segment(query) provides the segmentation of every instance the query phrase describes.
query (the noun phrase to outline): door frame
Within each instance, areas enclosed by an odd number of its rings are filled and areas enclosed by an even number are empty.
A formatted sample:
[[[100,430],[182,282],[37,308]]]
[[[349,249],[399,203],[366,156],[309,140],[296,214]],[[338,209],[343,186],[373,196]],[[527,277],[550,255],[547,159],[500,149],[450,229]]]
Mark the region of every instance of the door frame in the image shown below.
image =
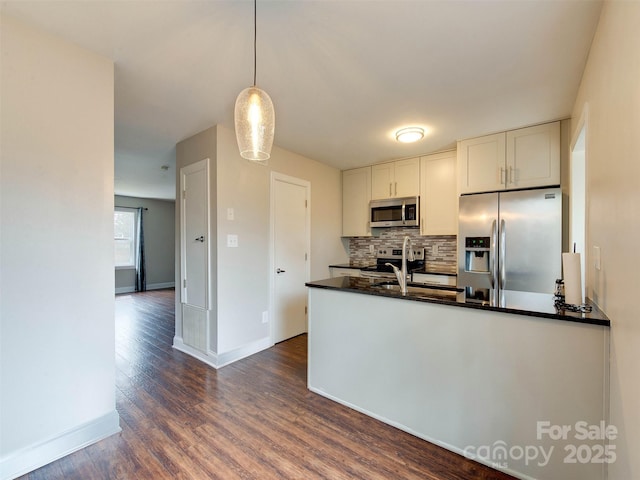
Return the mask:
[[[310,273],[311,255],[310,251],[311,241],[311,182],[306,180],[273,171],[271,171],[270,180],[270,232],[269,261],[269,331],[270,343],[274,346],[274,329],[275,283],[276,270],[275,259],[275,194],[276,182],[283,182],[288,183],[305,188],[305,198],[307,203],[305,224],[306,234],[305,246],[307,255],[307,259],[305,267],[305,282],[310,281]],[[307,326],[308,324],[308,308],[307,310]]]
[[[192,164],[185,166],[180,169],[180,191],[178,192],[180,203],[180,303],[185,303],[186,293],[185,283],[186,271],[186,214],[185,179],[186,175],[204,169],[206,182],[206,209],[207,213],[205,231],[206,229],[205,252],[206,263],[205,294],[205,310],[209,310],[212,304],[211,299],[211,264],[210,260],[211,256],[211,236],[210,213],[211,204],[210,199],[210,159],[206,158]]]
[[[589,264],[586,259],[590,258],[588,231],[589,205],[587,192],[588,184],[588,154],[587,141],[589,125],[589,105],[585,104],[578,121],[573,131],[569,151],[569,221],[568,230],[569,236],[568,251],[572,253],[574,242],[582,245],[583,249],[580,260],[581,268],[582,297],[587,298],[588,292],[587,283],[590,279]],[[575,224],[580,224],[581,232],[576,232],[578,225]],[[578,200],[576,191],[582,194]],[[582,218],[576,219],[576,215],[580,215]],[[577,203],[579,199],[583,203]],[[577,233],[579,238],[575,238]]]

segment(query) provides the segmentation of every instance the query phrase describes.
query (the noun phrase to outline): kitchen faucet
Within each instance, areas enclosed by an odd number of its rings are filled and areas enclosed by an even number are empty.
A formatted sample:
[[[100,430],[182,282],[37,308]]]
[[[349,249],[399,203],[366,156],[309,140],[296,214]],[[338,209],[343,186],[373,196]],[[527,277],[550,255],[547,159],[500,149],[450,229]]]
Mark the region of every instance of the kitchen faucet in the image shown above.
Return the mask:
[[[397,278],[401,291],[403,295],[407,293],[407,248],[409,249],[408,253],[408,257],[409,261],[414,261],[414,255],[410,237],[405,235],[403,242],[402,253],[402,258],[401,269],[390,263],[386,263],[386,265],[391,266]]]

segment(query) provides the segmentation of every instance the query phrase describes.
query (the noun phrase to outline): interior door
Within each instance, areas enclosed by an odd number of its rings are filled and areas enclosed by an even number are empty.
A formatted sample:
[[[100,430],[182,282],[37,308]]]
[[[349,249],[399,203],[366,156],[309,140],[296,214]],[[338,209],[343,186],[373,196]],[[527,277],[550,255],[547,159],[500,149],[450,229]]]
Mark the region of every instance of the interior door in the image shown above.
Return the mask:
[[[181,228],[182,258],[181,284],[182,290],[182,303],[204,309],[208,309],[208,250],[209,246],[208,229],[208,159],[206,159],[181,169],[181,193],[182,223]]]
[[[307,331],[307,294],[305,284],[309,279],[308,257],[309,239],[309,229],[308,204],[310,186],[308,182],[277,174],[272,177],[272,207],[273,255],[273,292],[272,339],[274,343],[282,341]]]

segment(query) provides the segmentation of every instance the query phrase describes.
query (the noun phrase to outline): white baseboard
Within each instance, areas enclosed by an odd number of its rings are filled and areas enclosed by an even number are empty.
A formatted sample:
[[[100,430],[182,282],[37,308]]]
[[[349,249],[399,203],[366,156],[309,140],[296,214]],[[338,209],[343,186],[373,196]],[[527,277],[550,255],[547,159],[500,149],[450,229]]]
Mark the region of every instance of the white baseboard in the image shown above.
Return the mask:
[[[169,288],[175,288],[175,282],[166,282],[164,283],[148,284],[146,288],[149,290],[153,290]],[[115,288],[115,294],[131,293],[135,293],[135,286],[127,286],[125,287],[119,287]]]
[[[375,419],[412,435],[433,444],[458,454],[463,457],[468,458],[463,449],[421,433],[399,422],[391,420],[366,409],[332,395],[319,388],[314,387],[307,385],[308,389],[315,393]],[[494,461],[477,456],[471,459],[496,470],[502,471],[512,476],[521,480],[537,480],[525,474],[509,468],[497,466]]]
[[[173,343],[173,348],[183,352],[217,369],[254,354],[273,346],[269,338],[264,338],[230,351],[219,354],[212,351],[204,352],[189,346],[184,343],[182,337],[175,336]]]
[[[118,414],[115,410],[90,422],[81,425],[61,434],[0,458],[0,480],[11,480],[34,470],[106,438],[121,431]]]

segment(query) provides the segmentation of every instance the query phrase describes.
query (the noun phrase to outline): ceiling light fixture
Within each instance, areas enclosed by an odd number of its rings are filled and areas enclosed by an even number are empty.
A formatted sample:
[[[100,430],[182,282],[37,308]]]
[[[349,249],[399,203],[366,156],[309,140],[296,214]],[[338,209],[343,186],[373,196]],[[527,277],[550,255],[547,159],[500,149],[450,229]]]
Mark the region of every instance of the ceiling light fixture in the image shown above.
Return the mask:
[[[419,127],[409,127],[401,129],[396,132],[396,140],[403,143],[410,143],[418,141],[424,137],[424,129]]]
[[[267,93],[256,86],[256,74],[257,56],[256,52],[257,38],[257,0],[254,0],[254,69],[253,86],[245,89],[238,95],[235,105],[235,131],[240,154],[245,159],[259,163],[266,164],[270,156],[273,143],[275,122],[275,114],[272,101]]]

